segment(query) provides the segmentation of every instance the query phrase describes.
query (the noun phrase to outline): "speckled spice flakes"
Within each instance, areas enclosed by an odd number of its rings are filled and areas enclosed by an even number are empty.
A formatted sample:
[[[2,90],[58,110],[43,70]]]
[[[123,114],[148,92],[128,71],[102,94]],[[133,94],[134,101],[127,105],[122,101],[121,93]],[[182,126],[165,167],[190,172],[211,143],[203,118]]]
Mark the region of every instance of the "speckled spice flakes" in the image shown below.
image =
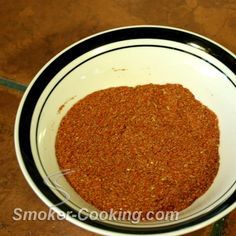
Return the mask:
[[[154,85],[150,84],[133,88],[129,87],[117,87],[95,92],[87,96],[74,105],[63,119],[59,128],[56,141],[56,153],[61,169],[71,169],[76,171],[66,176],[71,185],[85,200],[101,210],[107,211],[111,208],[117,210],[144,211],[175,210],[179,211],[189,206],[209,188],[217,173],[219,166],[219,156],[218,152],[219,140],[219,131],[217,117],[213,112],[196,100],[189,90],[178,84]]]

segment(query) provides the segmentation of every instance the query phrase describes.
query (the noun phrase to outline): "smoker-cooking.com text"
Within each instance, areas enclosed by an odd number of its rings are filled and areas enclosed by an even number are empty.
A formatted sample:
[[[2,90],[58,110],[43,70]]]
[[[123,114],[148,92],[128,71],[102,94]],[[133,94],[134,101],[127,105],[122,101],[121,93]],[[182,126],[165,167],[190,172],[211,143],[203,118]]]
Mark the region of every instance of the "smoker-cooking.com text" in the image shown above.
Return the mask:
[[[78,211],[58,212],[57,213],[51,208],[47,211],[24,210],[20,208],[15,208],[13,214],[12,219],[16,221],[25,220],[37,220],[41,221],[48,220],[63,220],[67,218],[67,217],[71,217],[77,219],[81,221],[85,221],[89,219],[96,221],[127,221],[133,224],[136,224],[143,220],[148,221],[174,221],[178,220],[179,216],[179,211],[159,211],[155,212],[153,211],[149,211],[144,213],[141,211],[132,211],[124,210],[120,209],[119,211],[111,209],[108,211],[90,211],[86,208],[82,208]]]

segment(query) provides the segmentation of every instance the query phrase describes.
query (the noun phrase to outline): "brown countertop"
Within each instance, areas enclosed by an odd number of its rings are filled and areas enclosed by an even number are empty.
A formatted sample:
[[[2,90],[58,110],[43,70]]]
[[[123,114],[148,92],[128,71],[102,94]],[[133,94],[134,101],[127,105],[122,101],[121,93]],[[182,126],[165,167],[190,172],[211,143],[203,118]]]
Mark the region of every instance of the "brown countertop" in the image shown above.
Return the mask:
[[[171,1],[165,0],[96,0],[92,1],[86,0],[69,0],[48,1],[44,0],[36,1],[29,0],[9,1],[0,0],[0,7],[0,77],[9,79],[13,81],[27,85],[40,68],[52,57],[65,47],[85,37],[103,30],[122,26],[142,24],[164,25],[182,28],[202,34],[218,42],[232,51],[236,53],[236,0],[175,0]],[[19,207],[27,211],[31,210],[40,211],[49,209],[33,192],[24,179],[16,160],[13,141],[13,128],[15,116],[22,92],[0,86],[0,208],[0,235],[33,235],[55,235],[59,236],[80,235],[89,236],[94,234],[79,228],[65,221],[12,221],[13,209]],[[226,221],[225,235],[231,236],[236,235],[236,213],[232,212]],[[210,235],[212,231],[212,225],[189,235]]]

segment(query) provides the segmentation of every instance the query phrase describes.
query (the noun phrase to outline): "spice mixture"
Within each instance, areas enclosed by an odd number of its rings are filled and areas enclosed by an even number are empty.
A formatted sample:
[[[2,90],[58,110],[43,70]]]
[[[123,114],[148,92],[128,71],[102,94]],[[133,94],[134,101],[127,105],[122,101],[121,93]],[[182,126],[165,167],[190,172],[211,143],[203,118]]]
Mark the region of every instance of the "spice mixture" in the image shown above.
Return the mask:
[[[134,87],[119,87],[106,89],[92,93],[76,103],[68,112],[61,122],[56,139],[56,155],[61,169],[70,169],[75,171],[66,177],[73,188],[79,193],[82,198],[93,205],[98,209],[108,211],[112,208],[116,210],[143,211],[166,211],[173,210],[180,211],[189,206],[210,187],[217,173],[219,166],[219,156],[218,152],[219,138],[218,120],[215,114],[205,106],[195,99],[192,93],[181,85],[175,84],[157,85],[150,84]]]

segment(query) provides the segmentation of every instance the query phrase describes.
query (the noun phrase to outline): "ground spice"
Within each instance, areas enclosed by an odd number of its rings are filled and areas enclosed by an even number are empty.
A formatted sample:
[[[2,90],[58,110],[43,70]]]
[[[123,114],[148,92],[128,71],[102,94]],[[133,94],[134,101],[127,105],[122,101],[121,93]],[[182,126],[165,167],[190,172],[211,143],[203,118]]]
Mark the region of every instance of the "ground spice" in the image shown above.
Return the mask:
[[[219,156],[218,152],[219,140],[219,132],[217,116],[205,106],[198,101],[189,90],[178,84],[155,85],[149,84],[135,87],[117,87],[95,92],[76,103],[68,112],[61,122],[56,139],[56,155],[61,169],[70,169],[76,171],[66,176],[71,185],[80,195],[84,199],[99,209],[107,211],[112,208],[119,211],[120,209],[132,211],[155,211],[182,210],[189,206],[209,188],[217,173],[219,166]]]

